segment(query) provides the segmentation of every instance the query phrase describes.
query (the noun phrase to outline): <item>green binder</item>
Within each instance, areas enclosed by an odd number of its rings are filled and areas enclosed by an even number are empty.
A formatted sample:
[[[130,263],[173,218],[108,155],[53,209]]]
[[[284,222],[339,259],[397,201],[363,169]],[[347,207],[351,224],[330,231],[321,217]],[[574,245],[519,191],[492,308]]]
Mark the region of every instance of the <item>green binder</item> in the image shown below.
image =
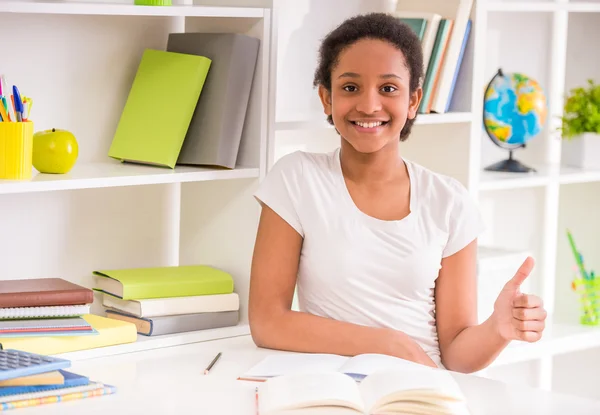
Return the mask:
[[[149,49],[145,49],[116,130],[108,155],[113,158],[127,162],[155,165],[174,168],[210,67],[211,61],[208,57]]]
[[[95,290],[107,293],[125,300],[133,300],[207,295],[228,294],[233,293],[234,287],[233,277],[225,271],[207,265],[190,265],[186,266],[176,266],[154,267],[107,270],[97,270],[92,273],[97,276]]]

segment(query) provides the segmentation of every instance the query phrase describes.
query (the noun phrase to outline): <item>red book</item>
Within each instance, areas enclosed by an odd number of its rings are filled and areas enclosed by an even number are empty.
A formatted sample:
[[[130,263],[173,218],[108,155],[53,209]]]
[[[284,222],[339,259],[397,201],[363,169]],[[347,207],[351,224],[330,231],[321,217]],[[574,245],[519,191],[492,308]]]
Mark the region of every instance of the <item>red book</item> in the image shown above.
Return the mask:
[[[80,305],[93,303],[93,291],[89,289],[67,281],[60,278],[42,278],[38,279],[8,280],[0,280],[0,308],[19,307],[55,306],[70,305]]]

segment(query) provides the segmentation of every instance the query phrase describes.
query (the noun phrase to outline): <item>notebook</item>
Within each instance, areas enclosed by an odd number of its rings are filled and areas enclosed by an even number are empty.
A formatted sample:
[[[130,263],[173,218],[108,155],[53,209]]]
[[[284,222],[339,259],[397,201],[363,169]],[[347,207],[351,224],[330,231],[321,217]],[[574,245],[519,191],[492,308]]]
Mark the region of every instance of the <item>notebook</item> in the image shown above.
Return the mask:
[[[53,306],[64,305],[81,305],[93,303],[93,291],[89,289],[60,278],[36,278],[34,279],[6,280],[0,280],[0,307],[4,308],[19,307]]]
[[[39,336],[62,336],[85,335],[95,335],[97,333],[87,321],[80,317],[74,317],[72,318],[44,319],[24,319],[0,320],[0,339],[6,337]]]
[[[341,373],[351,377],[358,381],[377,371],[389,369],[396,369],[400,370],[420,368],[423,366],[411,361],[382,354],[363,354],[351,357],[332,354],[312,353],[284,353],[269,355],[240,375],[239,380],[263,381],[275,377],[294,374],[320,372],[332,372]]]
[[[392,415],[466,415],[470,413],[465,396],[449,372],[436,369],[413,369],[380,371],[367,376],[362,382],[358,383],[348,376],[338,372],[314,373],[300,373],[269,379],[257,389],[257,412],[262,415],[290,415],[294,414],[313,415],[377,415],[381,414]]]
[[[37,336],[33,337],[21,336],[6,338],[2,338],[1,343],[5,349],[15,349],[37,354],[52,355],[102,347],[135,342],[137,339],[137,332],[134,324],[116,320],[92,314],[88,314],[82,317],[99,333],[96,335],[85,335],[49,336]]]
[[[20,307],[0,308],[0,319],[21,319],[38,318],[61,317],[72,317],[81,316],[90,312],[90,305],[84,305],[47,306],[33,307]]]
[[[59,370],[65,381],[61,384],[36,385],[20,386],[12,386],[0,388],[0,397],[4,397],[4,400],[12,400],[18,397],[10,395],[26,394],[25,393],[41,392],[72,387],[79,386],[83,386],[89,384],[89,380],[88,377],[77,374],[68,371],[62,370]]]
[[[118,124],[108,155],[113,158],[123,161],[174,168],[212,61],[206,57],[149,49],[145,49]]]
[[[185,266],[173,266],[119,269],[111,270],[98,270],[93,272],[97,277],[96,290],[102,291],[125,300],[139,299],[162,298],[204,295],[225,294],[233,292],[234,284],[232,276],[224,271],[210,266],[200,265],[189,265]]]
[[[260,40],[244,34],[228,33],[188,33],[169,33],[167,47],[168,51],[204,56],[211,59],[211,67],[180,153],[177,164],[201,165],[222,167],[231,169],[235,168],[246,116],[258,56]]]

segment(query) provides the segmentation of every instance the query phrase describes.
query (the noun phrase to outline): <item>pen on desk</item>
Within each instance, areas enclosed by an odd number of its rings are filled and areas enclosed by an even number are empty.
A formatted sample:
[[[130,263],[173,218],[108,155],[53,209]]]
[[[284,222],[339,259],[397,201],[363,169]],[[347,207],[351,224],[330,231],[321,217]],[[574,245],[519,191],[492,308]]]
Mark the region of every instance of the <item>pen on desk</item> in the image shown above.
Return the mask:
[[[204,370],[204,374],[206,375],[209,374],[210,371],[214,365],[218,360],[220,357],[222,353],[220,351],[211,362],[208,367]]]

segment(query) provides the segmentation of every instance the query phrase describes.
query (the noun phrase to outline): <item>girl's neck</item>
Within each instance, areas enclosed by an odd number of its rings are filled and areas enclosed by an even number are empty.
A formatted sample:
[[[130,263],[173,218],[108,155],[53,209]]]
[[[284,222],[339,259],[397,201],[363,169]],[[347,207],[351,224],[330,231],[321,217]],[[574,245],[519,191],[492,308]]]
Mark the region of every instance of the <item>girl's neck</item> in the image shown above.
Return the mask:
[[[392,181],[406,179],[408,175],[405,164],[400,154],[398,145],[389,145],[374,153],[368,154],[358,152],[348,143],[342,139],[340,158],[341,167],[345,178],[353,182],[363,184],[381,184]]]

